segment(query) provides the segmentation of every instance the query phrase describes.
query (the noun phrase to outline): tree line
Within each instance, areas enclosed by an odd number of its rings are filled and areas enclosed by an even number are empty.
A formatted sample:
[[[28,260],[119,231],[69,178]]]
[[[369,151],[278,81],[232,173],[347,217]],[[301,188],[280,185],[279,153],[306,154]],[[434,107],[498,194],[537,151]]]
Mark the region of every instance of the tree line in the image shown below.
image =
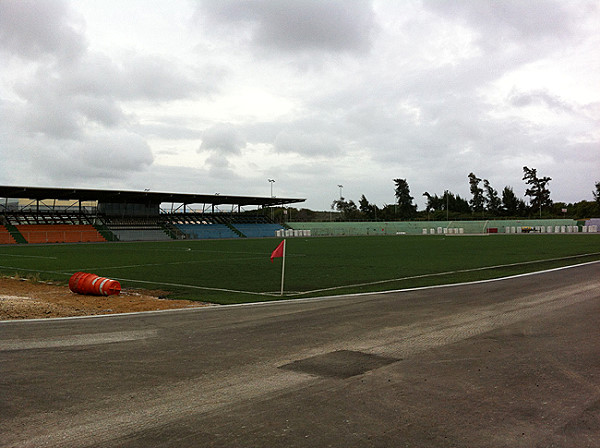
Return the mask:
[[[426,200],[425,210],[418,211],[406,179],[399,178],[393,179],[395,202],[381,207],[369,202],[364,193],[360,198],[357,205],[353,200],[347,200],[342,197],[333,201],[331,208],[336,211],[336,220],[373,220],[380,221],[403,220],[424,220],[514,218],[555,218],[559,217],[578,218],[600,217],[600,181],[595,183],[594,197],[595,201],[582,201],[571,204],[559,202],[555,203],[551,200],[549,187],[550,177],[540,177],[536,169],[525,166],[523,170],[523,180],[527,186],[524,196],[528,198],[528,202],[516,196],[511,186],[505,186],[500,193],[493,188],[487,179],[481,179],[471,172],[468,176],[471,198],[464,198],[447,190],[440,195],[427,192],[422,193]],[[297,211],[298,220],[311,220],[307,209]]]

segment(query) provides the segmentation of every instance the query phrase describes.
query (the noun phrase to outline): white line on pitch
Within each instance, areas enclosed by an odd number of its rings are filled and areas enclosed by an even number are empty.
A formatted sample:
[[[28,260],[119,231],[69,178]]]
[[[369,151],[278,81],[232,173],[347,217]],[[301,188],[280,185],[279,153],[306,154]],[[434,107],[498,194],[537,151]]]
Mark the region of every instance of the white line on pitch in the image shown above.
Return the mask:
[[[215,265],[214,264],[219,262],[221,260],[191,260],[187,261],[181,261],[161,263],[154,263],[138,264],[115,266],[108,266],[86,267],[79,269],[82,270],[99,270],[122,269],[143,267],[156,266],[178,265],[189,264],[198,264],[202,263]],[[262,260],[268,260],[269,254],[265,254],[260,257],[236,258],[231,258],[223,259],[223,261],[239,261]],[[299,257],[306,256],[303,254],[298,254],[294,255],[289,255],[289,257]]]
[[[0,253],[0,256],[12,257],[27,258],[32,258],[51,259],[58,259],[57,257],[37,256],[26,255],[10,254]]]
[[[313,290],[292,294],[290,295],[302,295],[335,290],[340,289],[375,285],[400,281],[441,276],[459,273],[464,273],[488,270],[499,268],[519,266],[531,264],[535,264],[554,261],[558,261],[600,254],[599,251],[595,253],[591,253],[571,256],[547,259],[513,263],[491,266],[458,270],[427,274],[418,275],[363,283],[357,284],[337,286]]]
[[[71,275],[74,273],[69,273],[58,271],[51,271],[35,269],[29,269],[18,267],[0,265],[0,269],[8,269],[18,271],[23,271],[41,273],[48,273],[62,275]]]
[[[279,294],[274,294],[263,292],[247,291],[237,290],[222,288],[193,285],[182,284],[165,282],[159,281],[151,281],[130,279],[111,277],[112,279],[124,282],[132,282],[148,284],[157,285],[180,287],[194,289],[227,292],[245,294],[265,296],[279,296]]]

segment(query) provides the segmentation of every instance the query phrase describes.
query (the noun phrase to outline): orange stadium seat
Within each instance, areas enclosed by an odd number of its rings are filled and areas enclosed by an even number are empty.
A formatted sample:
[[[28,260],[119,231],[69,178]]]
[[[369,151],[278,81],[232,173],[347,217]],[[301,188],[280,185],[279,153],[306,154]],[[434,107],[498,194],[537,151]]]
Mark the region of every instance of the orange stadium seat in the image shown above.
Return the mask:
[[[15,244],[16,242],[13,237],[10,233],[4,226],[0,226],[0,244]]]
[[[106,241],[92,225],[51,224],[29,224],[27,225],[17,225],[16,227],[26,240],[30,243],[56,243],[69,242],[73,243],[78,242],[102,242]]]

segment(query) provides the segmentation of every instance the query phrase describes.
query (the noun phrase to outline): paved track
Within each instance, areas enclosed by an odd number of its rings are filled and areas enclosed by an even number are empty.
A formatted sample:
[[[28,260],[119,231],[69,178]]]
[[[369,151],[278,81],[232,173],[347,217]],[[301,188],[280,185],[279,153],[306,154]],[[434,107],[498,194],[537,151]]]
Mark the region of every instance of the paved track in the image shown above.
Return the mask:
[[[600,263],[535,275],[487,283],[362,296],[100,318],[0,323],[0,446],[61,447],[297,447],[600,447]]]

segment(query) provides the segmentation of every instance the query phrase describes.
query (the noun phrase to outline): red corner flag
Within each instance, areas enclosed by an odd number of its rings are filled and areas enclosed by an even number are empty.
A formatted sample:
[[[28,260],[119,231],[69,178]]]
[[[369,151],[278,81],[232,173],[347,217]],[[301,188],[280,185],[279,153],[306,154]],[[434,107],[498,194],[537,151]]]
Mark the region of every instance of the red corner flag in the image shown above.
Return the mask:
[[[283,240],[276,248],[272,253],[270,259],[271,257],[271,262],[273,262],[273,259],[276,258],[283,257],[284,255],[284,250],[285,240]]]

